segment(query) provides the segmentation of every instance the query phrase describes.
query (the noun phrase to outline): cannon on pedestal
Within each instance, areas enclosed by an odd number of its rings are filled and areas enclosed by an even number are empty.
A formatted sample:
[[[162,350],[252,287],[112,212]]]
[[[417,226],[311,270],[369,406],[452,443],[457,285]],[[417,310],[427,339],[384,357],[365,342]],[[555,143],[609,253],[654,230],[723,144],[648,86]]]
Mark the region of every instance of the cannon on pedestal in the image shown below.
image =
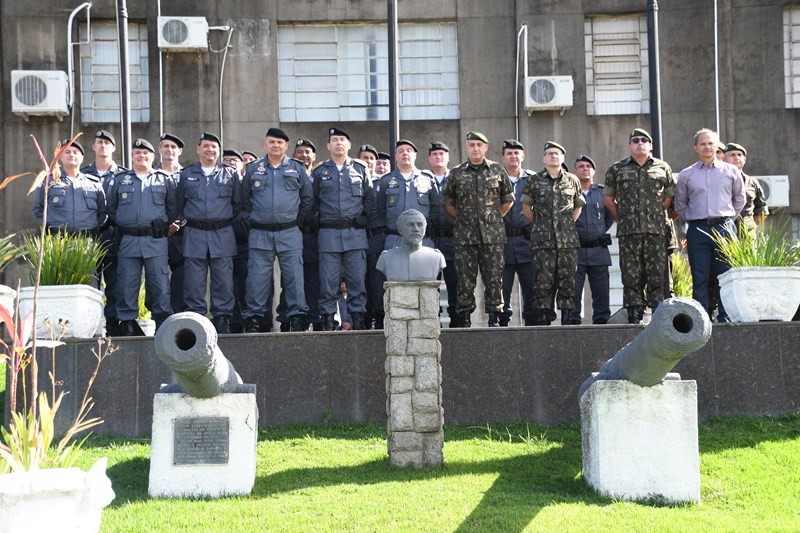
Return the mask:
[[[700,304],[694,299],[679,297],[668,299],[661,303],[653,314],[649,325],[632,341],[617,352],[614,356],[601,366],[598,373],[586,380],[579,389],[579,397],[597,380],[615,380],[623,379],[643,387],[649,387],[659,383],[665,379],[680,379],[678,375],[672,376],[668,373],[685,356],[703,347],[708,341],[711,335],[712,327],[710,319]]]
[[[155,351],[158,358],[172,370],[176,383],[165,388],[162,392],[182,392],[197,398],[210,398],[226,392],[234,392],[243,382],[230,361],[223,354],[217,344],[217,333],[211,322],[201,315],[191,312],[182,312],[170,316],[161,326],[155,336]]]

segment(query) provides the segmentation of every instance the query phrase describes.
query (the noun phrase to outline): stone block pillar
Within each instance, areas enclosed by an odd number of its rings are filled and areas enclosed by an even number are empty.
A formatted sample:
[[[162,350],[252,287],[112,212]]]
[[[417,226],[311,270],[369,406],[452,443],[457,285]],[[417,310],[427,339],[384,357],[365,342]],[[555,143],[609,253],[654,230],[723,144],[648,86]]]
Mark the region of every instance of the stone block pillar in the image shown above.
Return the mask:
[[[409,282],[386,282],[384,300],[386,312],[384,328],[386,340],[386,354],[385,369],[386,373],[388,450],[391,464],[400,467],[437,467],[443,465],[443,417],[441,375],[441,347],[440,340],[438,281],[413,281]]]

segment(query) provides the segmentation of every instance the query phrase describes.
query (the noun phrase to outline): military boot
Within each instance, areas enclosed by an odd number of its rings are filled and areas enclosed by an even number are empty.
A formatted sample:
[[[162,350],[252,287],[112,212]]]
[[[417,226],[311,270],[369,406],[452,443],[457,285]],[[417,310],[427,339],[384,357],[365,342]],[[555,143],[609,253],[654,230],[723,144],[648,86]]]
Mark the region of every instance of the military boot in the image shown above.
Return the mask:
[[[324,314],[320,316],[322,317],[323,331],[336,331],[336,323],[333,314]]]
[[[257,333],[261,332],[262,322],[261,318],[257,316],[253,316],[244,320],[244,329],[245,333]]]
[[[561,325],[573,325],[573,320],[571,316],[571,313],[567,310],[562,310],[561,323]]]
[[[643,308],[638,306],[627,307],[628,321],[629,324],[642,324],[644,312]]]
[[[490,312],[488,315],[488,327],[499,327],[499,321],[498,312]]]
[[[230,334],[230,315],[220,315],[212,318],[212,322],[218,334]]]
[[[459,314],[459,328],[471,328],[471,312],[464,311]]]
[[[450,316],[449,328],[459,328],[460,326],[460,318],[458,313],[454,313],[454,314]]]
[[[384,328],[384,319],[385,315],[383,314],[375,314],[374,319],[374,329],[377,330],[383,330]]]
[[[289,325],[289,332],[301,332],[308,328],[304,328],[304,316],[299,315],[291,318]]]
[[[365,330],[364,313],[351,313],[352,330]]]
[[[120,328],[120,324],[119,320],[115,317],[105,317],[106,329],[106,337],[112,337],[121,336]]]
[[[534,317],[531,322],[533,326],[550,326],[550,320],[548,320],[548,316],[549,310],[547,309],[534,309]]]

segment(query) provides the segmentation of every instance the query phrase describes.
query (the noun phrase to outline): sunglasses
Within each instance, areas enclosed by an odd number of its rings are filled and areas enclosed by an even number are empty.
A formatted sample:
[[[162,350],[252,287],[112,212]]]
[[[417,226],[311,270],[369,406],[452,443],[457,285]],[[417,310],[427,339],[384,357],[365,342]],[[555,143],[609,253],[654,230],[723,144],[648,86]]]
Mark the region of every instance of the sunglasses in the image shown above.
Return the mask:
[[[630,144],[631,143],[636,144],[642,143],[642,144],[650,142],[649,138],[643,137],[633,137],[629,139]]]

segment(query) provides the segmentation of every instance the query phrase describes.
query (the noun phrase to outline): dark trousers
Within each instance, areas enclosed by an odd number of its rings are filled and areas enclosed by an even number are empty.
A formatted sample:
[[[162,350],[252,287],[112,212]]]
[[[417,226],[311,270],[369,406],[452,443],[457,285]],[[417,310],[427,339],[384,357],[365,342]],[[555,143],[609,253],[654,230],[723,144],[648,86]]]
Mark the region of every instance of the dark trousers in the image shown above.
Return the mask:
[[[725,224],[719,224],[711,225],[702,223],[690,222],[687,231],[687,249],[692,277],[693,289],[693,298],[699,302],[710,315],[709,296],[712,290],[718,295],[718,283],[716,279],[712,280],[712,273],[716,278],[731,267],[721,259],[719,251],[710,236],[714,230],[722,234],[726,232],[731,235],[736,231],[732,221],[728,220]],[[724,309],[723,302],[718,298],[719,320],[723,321],[727,319],[727,314]]]
[[[511,292],[513,288],[515,274],[518,278],[521,292],[522,308],[522,312],[521,317],[525,320],[531,320],[534,318],[533,295],[533,262],[526,263],[510,264],[505,264],[503,272],[503,284],[502,288],[504,305],[503,310],[500,315],[504,322],[510,320],[513,314],[511,306]]]
[[[586,278],[588,278],[592,296],[592,323],[605,323],[610,319],[609,280],[609,271],[608,266],[602,265],[596,265],[592,266],[579,264],[577,267],[575,282],[575,309],[572,310],[572,316],[573,321],[581,321],[581,315],[583,290]]]

